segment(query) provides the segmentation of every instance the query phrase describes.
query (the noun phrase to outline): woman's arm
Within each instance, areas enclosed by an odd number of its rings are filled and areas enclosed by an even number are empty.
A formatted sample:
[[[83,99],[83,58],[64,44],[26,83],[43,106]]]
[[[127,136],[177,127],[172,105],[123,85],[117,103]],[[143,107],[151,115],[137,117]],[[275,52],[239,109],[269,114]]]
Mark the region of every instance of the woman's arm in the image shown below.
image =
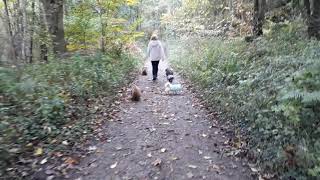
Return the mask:
[[[150,42],[148,43],[147,52],[146,59],[149,58],[150,58]]]
[[[159,44],[161,48],[160,47],[161,51],[160,54],[161,52],[161,56],[162,60],[166,60],[167,57],[166,56],[164,50],[164,48],[161,42],[159,40]]]

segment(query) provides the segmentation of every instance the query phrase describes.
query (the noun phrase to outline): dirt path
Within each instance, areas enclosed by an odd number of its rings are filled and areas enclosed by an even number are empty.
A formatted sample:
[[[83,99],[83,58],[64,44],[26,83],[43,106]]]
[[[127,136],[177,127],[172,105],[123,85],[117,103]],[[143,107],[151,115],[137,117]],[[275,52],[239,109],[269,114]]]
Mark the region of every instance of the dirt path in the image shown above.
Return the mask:
[[[208,114],[201,108],[197,104],[197,100],[185,88],[183,95],[175,96],[168,96],[163,94],[165,80],[164,69],[168,66],[163,62],[161,62],[159,80],[155,82],[150,81],[150,75],[151,67],[149,67],[149,76],[139,76],[136,83],[144,91],[142,101],[137,103],[129,102],[124,102],[120,103],[120,107],[121,111],[117,114],[115,120],[107,123],[105,130],[108,136],[107,142],[98,145],[97,152],[90,156],[81,163],[81,176],[77,179],[86,180],[98,179],[96,180],[144,179],[178,180],[181,179],[204,179],[217,180],[221,179],[246,180],[251,178],[241,163],[235,159],[228,158],[221,155],[224,147],[223,143],[227,140],[223,135],[223,133],[218,127],[212,126],[213,122],[208,118]],[[175,82],[182,82],[178,76]]]

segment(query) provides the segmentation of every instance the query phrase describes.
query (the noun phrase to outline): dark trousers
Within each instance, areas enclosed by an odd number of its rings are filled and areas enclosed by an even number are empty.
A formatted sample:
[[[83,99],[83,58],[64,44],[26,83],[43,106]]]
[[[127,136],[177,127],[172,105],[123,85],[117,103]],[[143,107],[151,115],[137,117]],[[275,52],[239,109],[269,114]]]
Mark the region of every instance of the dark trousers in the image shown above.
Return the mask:
[[[151,61],[152,63],[152,69],[153,75],[153,79],[156,79],[158,74],[158,71],[159,61]]]

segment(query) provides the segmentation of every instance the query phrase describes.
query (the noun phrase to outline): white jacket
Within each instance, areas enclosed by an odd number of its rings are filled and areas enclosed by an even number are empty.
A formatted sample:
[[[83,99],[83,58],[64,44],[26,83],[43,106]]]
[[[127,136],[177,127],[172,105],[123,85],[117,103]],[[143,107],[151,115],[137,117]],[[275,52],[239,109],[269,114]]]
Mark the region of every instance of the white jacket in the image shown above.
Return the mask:
[[[166,57],[165,56],[164,50],[162,45],[160,41],[158,40],[151,40],[148,45],[147,54],[147,58],[151,60],[152,61],[156,61],[165,60]]]

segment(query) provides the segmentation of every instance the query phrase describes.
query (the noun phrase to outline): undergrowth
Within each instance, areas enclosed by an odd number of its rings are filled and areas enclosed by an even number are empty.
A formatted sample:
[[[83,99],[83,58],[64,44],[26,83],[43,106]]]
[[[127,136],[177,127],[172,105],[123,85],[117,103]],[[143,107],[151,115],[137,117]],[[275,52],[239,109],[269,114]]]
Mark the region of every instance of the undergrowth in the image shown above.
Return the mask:
[[[134,58],[128,55],[114,56],[97,54],[93,56],[75,56],[69,59],[61,60],[53,60],[46,64],[35,64],[29,65],[19,70],[12,68],[0,67],[0,118],[0,165],[0,175],[4,173],[6,168],[10,167],[14,163],[24,158],[32,158],[32,156],[38,156],[50,151],[64,147],[67,143],[71,145],[80,141],[85,137],[84,134],[90,134],[93,130],[91,127],[93,121],[86,117],[91,109],[88,106],[91,100],[98,97],[110,97],[110,102],[119,88],[129,82],[130,77],[138,65],[138,61]]]
[[[319,126],[320,120],[320,42],[307,39],[303,33],[305,29],[301,23],[297,22],[289,24],[270,25],[268,33],[264,37],[256,39],[251,43],[246,43],[242,38],[229,40],[215,39],[190,40],[174,43],[178,47],[173,58],[173,65],[185,76],[193,82],[203,92],[206,102],[216,109],[223,111],[225,115],[243,136],[247,138],[247,148],[254,152],[258,164],[263,168],[264,172],[275,173],[280,179],[317,179],[320,175],[320,130]]]

